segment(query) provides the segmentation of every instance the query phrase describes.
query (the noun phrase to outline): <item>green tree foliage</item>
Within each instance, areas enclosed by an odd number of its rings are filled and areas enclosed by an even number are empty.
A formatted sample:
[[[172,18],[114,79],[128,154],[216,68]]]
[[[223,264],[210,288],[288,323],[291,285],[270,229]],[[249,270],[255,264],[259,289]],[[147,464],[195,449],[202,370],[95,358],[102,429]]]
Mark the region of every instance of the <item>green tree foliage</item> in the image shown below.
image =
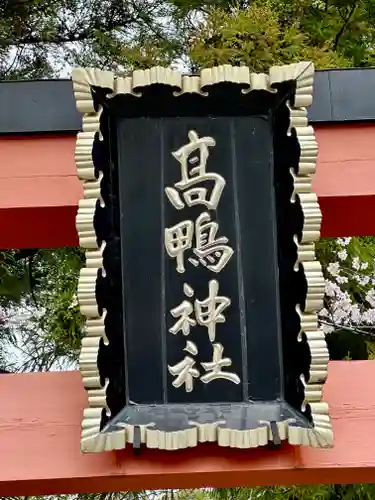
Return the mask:
[[[83,321],[76,299],[78,273],[84,262],[84,256],[81,249],[72,249],[40,250],[26,250],[1,252],[0,259],[0,368],[15,371],[23,370],[34,371],[48,370],[53,367],[68,366],[77,360],[82,333]]]
[[[101,68],[117,69],[125,63],[149,64],[151,61],[168,64],[173,57],[175,49],[173,30],[167,20],[174,8],[163,0],[6,0],[0,20],[0,78],[35,78],[57,76],[66,65],[77,64],[91,64]]]
[[[159,492],[137,492],[115,493],[87,494],[80,494],[60,495],[56,496],[52,495],[41,497],[36,496],[14,497],[6,497],[0,496],[0,500],[73,500],[179,500],[173,491],[174,499],[169,491],[161,491]],[[198,498],[190,497],[191,500],[198,500]]]
[[[193,69],[218,62],[246,63],[255,69],[262,69],[272,63],[293,61],[302,58],[315,60],[317,67],[368,66],[374,63],[375,0],[260,0],[248,1],[214,0],[6,0],[0,16],[0,78],[34,78],[57,76],[66,65],[81,64],[119,70],[156,64],[184,63]]]
[[[294,9],[284,2],[277,0],[255,0],[247,9],[234,8],[229,11],[218,8],[211,8],[207,20],[200,28],[197,37],[193,39],[190,51],[190,57],[201,67],[224,64],[230,64],[237,65],[246,64],[255,72],[267,71],[270,66],[303,60],[313,60],[319,68],[349,66],[352,62],[338,51],[333,51],[329,40],[315,45],[311,43],[310,37],[301,21],[305,11],[301,2],[292,3]]]
[[[246,2],[232,2],[223,0],[218,2],[211,2],[211,8],[205,10],[209,14],[200,34],[201,42],[197,44],[198,53],[194,52],[204,64],[209,63],[207,54],[211,54],[214,59],[222,60],[231,60],[234,55],[237,63],[245,62],[251,66],[256,64],[255,59],[266,60],[270,63],[290,61],[303,57],[314,60],[317,67],[358,66],[372,65],[374,60],[374,26],[375,2],[371,0],[294,0],[290,1],[280,0],[257,0]],[[186,0],[174,0],[181,5]],[[245,60],[240,59],[241,50]]]
[[[221,489],[202,492],[198,491],[195,496],[190,492],[183,492],[182,500],[373,500],[375,493],[375,485],[347,485],[343,486],[339,485],[318,485],[316,486],[303,486],[281,487],[259,488],[241,488]]]

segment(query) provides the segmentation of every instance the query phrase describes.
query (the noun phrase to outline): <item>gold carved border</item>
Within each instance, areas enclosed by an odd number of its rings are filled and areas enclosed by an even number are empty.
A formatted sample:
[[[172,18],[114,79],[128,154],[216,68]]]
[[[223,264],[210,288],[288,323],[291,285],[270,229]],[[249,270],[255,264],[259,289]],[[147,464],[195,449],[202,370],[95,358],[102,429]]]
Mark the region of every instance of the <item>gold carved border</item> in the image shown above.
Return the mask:
[[[300,146],[300,157],[298,173],[292,171],[294,183],[293,203],[298,194],[303,211],[304,221],[301,242],[295,235],[295,240],[298,251],[298,257],[295,268],[302,265],[307,283],[307,293],[304,313],[297,307],[301,322],[301,330],[299,336],[300,341],[305,334],[311,352],[310,377],[307,383],[302,376],[301,380],[305,387],[305,404],[310,404],[314,427],[309,429],[290,426],[288,439],[291,444],[319,447],[331,447],[333,443],[333,432],[328,410],[328,404],[323,401],[323,387],[327,377],[328,369],[329,355],[323,331],[318,326],[317,313],[323,306],[323,301],[325,290],[325,284],[320,263],[316,260],[315,251],[315,242],[320,238],[321,214],[317,197],[312,188],[312,180],[316,170],[318,148],[313,127],[308,125],[307,111],[306,107],[312,104],[313,75],[314,71],[312,65],[296,79],[296,93],[293,105],[290,110],[290,130],[294,129]]]
[[[105,204],[100,195],[100,178],[96,179],[92,157],[92,148],[95,135],[99,133],[101,109],[95,110],[91,90],[92,86],[110,89],[109,97],[127,93],[139,96],[140,88],[158,83],[173,86],[176,96],[186,93],[199,93],[205,95],[205,88],[221,82],[230,82],[240,84],[244,93],[254,90],[266,90],[274,93],[273,84],[291,80],[296,80],[296,91],[293,105],[290,109],[290,131],[295,130],[301,149],[301,153],[298,173],[292,172],[294,183],[293,203],[298,193],[304,214],[304,223],[302,240],[295,239],[298,250],[298,261],[295,266],[302,264],[308,285],[305,312],[298,311],[301,318],[300,339],[305,333],[311,352],[310,380],[305,384],[305,402],[311,405],[314,427],[308,429],[292,425],[287,421],[277,423],[280,439],[295,445],[307,445],[317,447],[332,447],[333,435],[328,412],[328,405],[322,401],[322,389],[327,375],[328,353],[323,332],[317,326],[317,311],[321,308],[324,294],[324,281],[320,265],[315,256],[315,242],[320,236],[321,214],[316,196],[312,190],[312,177],[315,172],[318,149],[313,129],[308,123],[306,107],[312,104],[314,67],[307,61],[288,65],[271,67],[269,74],[252,74],[247,66],[235,67],[228,65],[203,69],[198,76],[183,76],[179,71],[160,67],[134,71],[130,76],[116,76],[112,72],[93,69],[77,68],[72,71],[73,87],[77,108],[83,115],[82,132],[78,132],[75,153],[78,177],[83,183],[84,197],[80,200],[76,222],[80,246],[86,249],[86,267],[81,270],[78,288],[78,298],[82,314],[87,317],[86,334],[83,339],[79,363],[84,386],[88,394],[88,405],[83,414],[81,441],[81,451],[96,452],[125,448],[127,443],[133,443],[135,427],[125,424],[121,430],[105,433],[100,432],[101,415],[103,411],[109,413],[106,403],[106,384],[102,388],[97,363],[100,340],[107,342],[104,326],[105,311],[100,318],[95,295],[95,287],[98,270],[102,267],[102,256],[105,244],[98,248],[93,222],[97,203]],[[141,440],[147,447],[171,450],[197,446],[201,442],[216,442],[221,446],[240,448],[249,448],[266,445],[272,438],[270,422],[261,422],[259,429],[237,430],[220,427],[221,421],[210,424],[198,425],[184,431],[166,432],[140,425]]]

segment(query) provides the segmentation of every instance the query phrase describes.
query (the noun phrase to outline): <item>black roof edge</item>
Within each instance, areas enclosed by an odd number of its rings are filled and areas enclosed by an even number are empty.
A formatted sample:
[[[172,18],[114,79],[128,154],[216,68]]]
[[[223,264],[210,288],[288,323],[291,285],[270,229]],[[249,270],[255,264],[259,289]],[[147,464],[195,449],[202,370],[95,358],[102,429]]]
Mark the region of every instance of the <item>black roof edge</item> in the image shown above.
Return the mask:
[[[39,78],[31,80],[29,79],[5,80],[0,80],[0,84],[3,83],[28,83],[31,81],[35,82],[56,81],[71,81],[70,76],[65,78]],[[368,67],[358,68],[354,67],[340,68],[335,68],[315,69],[315,73],[335,72],[344,71],[358,71],[375,70],[375,66],[373,67]],[[191,75],[188,73],[182,73],[182,76]]]
[[[0,82],[0,135],[31,134],[68,134],[77,132],[81,127],[81,117],[76,108],[74,99],[71,78],[49,79],[6,81]],[[367,122],[375,121],[375,68],[347,68],[343,69],[317,70],[315,76],[313,105],[309,109],[309,123],[328,124],[362,122]]]

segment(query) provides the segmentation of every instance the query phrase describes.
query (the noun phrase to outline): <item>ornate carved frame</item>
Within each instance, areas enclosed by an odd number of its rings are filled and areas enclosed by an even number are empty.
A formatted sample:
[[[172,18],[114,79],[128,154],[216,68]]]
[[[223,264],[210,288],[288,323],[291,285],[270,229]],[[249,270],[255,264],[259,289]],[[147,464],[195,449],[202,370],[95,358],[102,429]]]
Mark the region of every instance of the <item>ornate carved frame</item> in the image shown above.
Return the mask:
[[[84,189],[84,198],[80,201],[76,223],[80,244],[86,251],[86,267],[81,270],[78,289],[78,297],[82,314],[87,317],[86,334],[82,341],[80,368],[84,384],[88,394],[88,406],[83,412],[81,447],[83,451],[94,452],[124,448],[127,443],[143,442],[146,446],[172,450],[196,445],[200,442],[216,441],[223,446],[249,448],[267,444],[275,436],[270,422],[263,423],[256,429],[245,431],[220,428],[217,423],[200,425],[187,430],[167,433],[142,427],[138,433],[129,424],[106,433],[101,430],[111,417],[108,405],[108,376],[104,368],[106,347],[109,343],[111,323],[106,322],[106,309],[99,299],[105,292],[105,276],[108,271],[103,264],[103,258],[112,252],[112,258],[116,258],[111,247],[110,235],[98,234],[98,220],[105,217],[106,193],[106,174],[101,167],[98,152],[103,139],[100,123],[102,108],[97,97],[101,92],[108,99],[120,94],[130,94],[135,97],[141,96],[143,88],[156,84],[173,87],[176,96],[195,93],[206,95],[211,86],[225,82],[241,85],[245,92],[256,90],[275,92],[285,82],[293,82],[293,91],[287,103],[290,114],[288,134],[298,142],[299,154],[292,169],[285,174],[294,187],[292,198],[288,200],[295,213],[300,214],[300,226],[290,235],[295,272],[304,293],[295,293],[299,325],[298,342],[308,347],[309,370],[297,368],[303,403],[300,408],[311,423],[311,427],[303,427],[289,420],[277,423],[279,440],[288,440],[290,444],[323,447],[332,446],[333,437],[327,404],[322,401],[322,389],[326,378],[329,357],[323,332],[318,327],[316,311],[321,307],[324,293],[324,281],[319,263],[315,257],[315,242],[320,236],[321,215],[316,196],[312,190],[312,177],[315,171],[318,148],[312,127],[308,125],[306,108],[312,103],[314,69],[312,63],[302,62],[289,65],[272,67],[268,74],[251,74],[248,67],[219,66],[202,70],[199,76],[183,76],[177,71],[159,67],[135,71],[129,76],[115,76],[112,72],[79,68],[73,70],[72,77],[77,108],[83,115],[82,132],[78,133],[75,155],[78,174]],[[289,231],[288,226],[280,221],[279,231]],[[288,362],[298,365],[297,359]]]

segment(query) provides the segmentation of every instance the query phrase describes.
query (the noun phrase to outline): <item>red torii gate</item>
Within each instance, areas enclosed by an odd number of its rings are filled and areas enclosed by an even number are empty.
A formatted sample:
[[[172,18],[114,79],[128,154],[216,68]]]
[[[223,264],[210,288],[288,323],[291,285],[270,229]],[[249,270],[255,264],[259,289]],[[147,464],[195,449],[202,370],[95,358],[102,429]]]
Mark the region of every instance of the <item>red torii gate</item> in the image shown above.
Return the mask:
[[[77,177],[74,161],[75,134],[45,135],[0,135],[0,153],[1,157],[0,180],[0,248],[53,248],[78,245],[78,240],[75,224],[77,205],[82,193],[82,187]],[[318,195],[320,206],[323,213],[322,228],[322,237],[365,235],[375,235],[375,224],[370,216],[375,206],[375,171],[374,167],[375,153],[372,147],[375,127],[372,123],[327,124],[314,126],[319,148],[318,166],[314,182],[314,190]]]
[[[375,374],[375,363],[361,362],[331,362],[324,397],[329,404],[335,435],[335,448],[328,450],[291,447],[285,444],[278,452],[265,449],[239,451],[209,445],[172,453],[148,450],[136,458],[131,450],[90,455],[81,454],[79,447],[81,416],[86,396],[77,372],[6,375],[0,377],[0,392],[3,410],[0,419],[0,447],[3,457],[0,467],[0,495],[15,495],[115,491],[166,488],[222,487],[251,485],[372,482],[375,471],[375,441],[372,430],[375,423],[375,396],[371,382]],[[82,187],[76,177],[74,158],[75,134],[57,135],[5,136],[0,138],[0,248],[58,247],[77,244],[75,217]],[[323,213],[322,236],[375,235],[375,221],[370,217],[375,207],[375,154],[371,145],[375,124],[321,125],[315,127],[320,153],[315,185]]]

